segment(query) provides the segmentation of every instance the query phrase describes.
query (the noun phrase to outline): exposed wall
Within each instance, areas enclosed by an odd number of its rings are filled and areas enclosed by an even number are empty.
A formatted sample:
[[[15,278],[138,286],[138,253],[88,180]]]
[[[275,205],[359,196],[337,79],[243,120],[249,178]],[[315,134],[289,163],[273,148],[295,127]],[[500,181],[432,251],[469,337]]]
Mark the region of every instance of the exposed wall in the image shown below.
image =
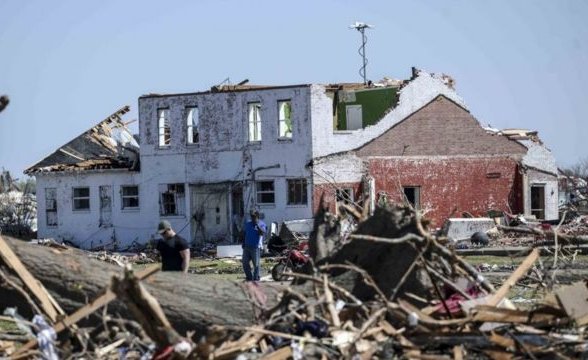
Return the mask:
[[[95,171],[91,172],[36,174],[37,184],[38,226],[38,238],[53,238],[71,241],[85,248],[95,247],[111,243],[114,238],[120,241],[120,247],[128,246],[133,240],[145,242],[154,236],[156,232],[157,222],[152,221],[145,215],[152,211],[143,200],[148,198],[149,194],[141,183],[139,174],[126,171]],[[112,185],[112,226],[100,227],[100,211],[99,186]],[[122,210],[120,185],[138,185],[139,191],[139,210]],[[55,188],[57,192],[57,210],[58,226],[48,228],[46,220],[46,205],[45,188]],[[90,210],[84,211],[74,211],[72,205],[73,187],[89,187],[90,193]]]
[[[349,105],[362,105],[362,121],[363,127],[373,125],[379,121],[384,115],[387,110],[396,105],[398,98],[398,88],[394,87],[386,87],[384,88],[375,88],[360,90],[339,91],[337,109],[338,114],[337,119],[337,129],[344,130],[348,128],[346,116],[346,107]],[[347,96],[343,96],[343,93],[350,94]]]
[[[312,101],[311,107],[313,147],[312,151],[313,157],[319,157],[331,154],[355,149],[381,135],[391,127],[422,107],[441,94],[465,107],[463,100],[450,88],[440,78],[424,72],[420,72],[419,76],[400,90],[398,105],[374,125],[356,131],[334,131],[332,122],[333,114],[333,100],[327,94],[323,85],[312,85],[310,90]]]

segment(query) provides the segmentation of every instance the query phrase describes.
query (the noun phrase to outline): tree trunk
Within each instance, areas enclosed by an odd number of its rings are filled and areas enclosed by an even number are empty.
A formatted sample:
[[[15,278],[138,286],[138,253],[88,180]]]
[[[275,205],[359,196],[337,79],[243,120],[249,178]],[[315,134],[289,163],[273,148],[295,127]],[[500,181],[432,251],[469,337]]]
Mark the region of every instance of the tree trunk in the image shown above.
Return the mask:
[[[231,281],[175,272],[159,272],[143,282],[146,288],[159,302],[170,322],[181,335],[192,329],[198,334],[204,334],[209,325],[250,325],[254,323],[257,309],[249,299],[260,293],[267,295],[267,308],[276,304],[276,296],[281,286],[261,283],[258,287],[247,283],[239,283]],[[67,313],[71,313],[99,295],[102,290],[110,284],[113,275],[120,275],[124,272],[120,267],[89,258],[84,252],[74,249],[59,251],[45,246],[35,245],[7,237],[3,237],[32,274],[45,286]],[[6,290],[0,293],[0,310],[7,306],[28,307],[16,296],[5,296]],[[120,301],[115,301],[108,306],[110,313],[115,312],[127,317],[129,312]]]

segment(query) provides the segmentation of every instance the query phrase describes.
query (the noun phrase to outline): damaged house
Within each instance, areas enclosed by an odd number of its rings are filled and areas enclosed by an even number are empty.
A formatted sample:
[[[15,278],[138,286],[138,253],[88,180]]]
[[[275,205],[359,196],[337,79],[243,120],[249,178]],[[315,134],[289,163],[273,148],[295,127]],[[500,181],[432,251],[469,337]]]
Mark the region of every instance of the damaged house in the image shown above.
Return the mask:
[[[439,227],[445,218],[464,212],[477,216],[493,210],[534,215],[540,219],[557,219],[557,170],[553,156],[532,131],[500,131],[483,128],[469,112],[463,100],[454,91],[452,78],[413,71],[413,77],[406,81],[385,80],[375,84],[309,84],[286,86],[257,86],[244,84],[216,86],[205,92],[178,94],[150,94],[139,97],[139,143],[131,136],[121,119],[127,108],[120,110],[26,171],[37,176],[40,237],[58,237],[88,248],[113,243],[122,245],[155,237],[155,227],[160,219],[167,219],[180,234],[196,243],[237,241],[246,213],[253,208],[259,210],[266,223],[313,217],[322,196],[335,212],[337,202],[356,202],[372,206],[381,201],[407,201],[427,211],[427,216]]]

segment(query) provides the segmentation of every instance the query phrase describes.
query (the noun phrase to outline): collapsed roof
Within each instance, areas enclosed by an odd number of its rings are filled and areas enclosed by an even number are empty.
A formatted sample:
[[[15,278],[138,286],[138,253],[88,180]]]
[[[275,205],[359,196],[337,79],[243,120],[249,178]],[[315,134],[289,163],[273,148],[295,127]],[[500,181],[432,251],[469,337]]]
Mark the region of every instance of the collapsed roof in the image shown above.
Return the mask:
[[[139,145],[123,121],[121,116],[130,111],[129,106],[124,106],[93,127],[60,148],[39,162],[25,170],[25,174],[32,174],[45,172],[94,170],[103,169],[125,169],[139,171]]]

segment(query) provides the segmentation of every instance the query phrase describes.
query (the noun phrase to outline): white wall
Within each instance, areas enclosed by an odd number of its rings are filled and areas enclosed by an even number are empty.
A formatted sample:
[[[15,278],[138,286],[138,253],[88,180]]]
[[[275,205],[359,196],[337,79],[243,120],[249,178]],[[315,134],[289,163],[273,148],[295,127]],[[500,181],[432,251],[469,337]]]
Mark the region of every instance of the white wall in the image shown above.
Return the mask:
[[[84,248],[96,247],[102,244],[106,244],[112,241],[113,236],[120,241],[121,248],[128,245],[134,240],[144,242],[150,239],[156,232],[157,222],[153,222],[145,215],[151,211],[144,200],[148,197],[147,189],[140,182],[140,175],[134,172],[109,170],[111,171],[97,171],[37,174],[38,238],[53,238],[72,241]],[[103,185],[112,185],[112,227],[100,227],[99,188]],[[139,210],[122,210],[120,189],[120,185],[139,185]],[[45,188],[55,188],[57,192],[57,209],[58,225],[54,227],[48,227],[46,221]],[[72,205],[73,187],[89,187],[90,193],[90,211],[74,211]]]
[[[245,211],[255,206],[262,212],[267,223],[271,222],[312,217],[311,174],[305,166],[312,159],[309,107],[309,86],[294,87],[225,93],[208,93],[145,97],[139,98],[139,120],[141,155],[141,180],[148,194],[157,194],[159,184],[178,183],[193,184],[201,184],[225,182],[243,182],[246,187],[244,193]],[[306,178],[308,182],[308,205],[286,205],[287,187],[288,178]],[[293,123],[293,135],[291,140],[278,139],[278,101],[291,99]],[[247,106],[249,102],[261,102],[262,141],[254,144],[248,142],[248,125]],[[255,180],[275,180],[275,205],[256,206],[252,180],[255,171]],[[198,106],[201,132],[199,145],[186,145],[186,133],[187,129],[184,110],[186,106]],[[158,143],[157,112],[158,108],[170,108],[171,144],[168,148],[159,148]],[[147,208],[152,210],[145,215],[155,223],[159,218],[159,205],[157,196],[149,196],[145,201]],[[182,227],[189,222],[190,214],[186,211],[187,215],[169,219],[177,227]],[[278,168],[254,170],[279,164]]]

